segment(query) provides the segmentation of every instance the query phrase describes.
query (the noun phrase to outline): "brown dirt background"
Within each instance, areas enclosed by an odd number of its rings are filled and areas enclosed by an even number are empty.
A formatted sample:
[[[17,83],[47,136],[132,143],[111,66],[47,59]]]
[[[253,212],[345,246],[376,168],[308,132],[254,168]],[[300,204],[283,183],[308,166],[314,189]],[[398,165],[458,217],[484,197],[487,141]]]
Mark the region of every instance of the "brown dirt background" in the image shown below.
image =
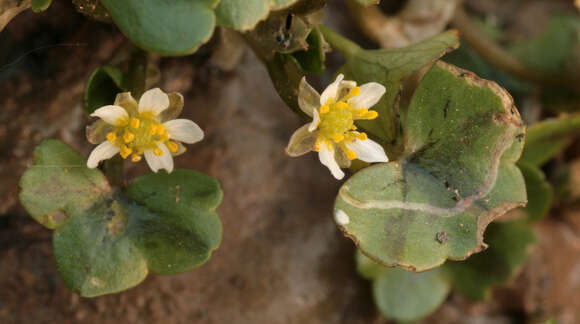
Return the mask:
[[[186,155],[176,160],[177,166],[197,169],[219,179],[226,195],[219,211],[224,229],[222,245],[206,265],[194,271],[172,276],[151,275],[139,286],[123,293],[90,299],[82,298],[67,289],[56,271],[51,244],[51,232],[33,221],[17,202],[18,179],[31,160],[32,149],[44,138],[60,138],[86,155],[93,147],[84,140],[84,126],[88,120],[81,107],[82,90],[92,68],[107,63],[123,46],[124,38],[111,26],[91,21],[76,13],[68,1],[55,1],[52,7],[42,14],[24,13],[14,19],[0,35],[0,69],[0,323],[385,323],[373,305],[369,283],[357,276],[353,255],[356,248],[335,227],[330,211],[339,185],[320,164],[314,154],[294,159],[285,156],[284,147],[293,130],[301,125],[301,121],[287,109],[272,87],[265,69],[248,50],[234,71],[227,72],[210,63],[211,46],[203,48],[195,56],[158,59],[162,74],[159,86],[166,91],[178,91],[184,94],[186,103],[184,116],[198,122],[206,133],[206,140],[190,147]],[[564,323],[580,323],[580,224],[577,210],[565,210],[537,225],[538,242],[532,260],[511,285],[495,290],[489,303],[474,303],[452,293],[444,306],[423,323],[523,323],[553,317]],[[326,16],[328,22],[363,44],[367,44],[357,32],[342,1],[331,1]],[[144,163],[129,169],[130,177],[147,171]],[[340,59],[332,54],[329,67],[331,72],[338,66]],[[330,73],[317,79],[319,87],[330,79]]]

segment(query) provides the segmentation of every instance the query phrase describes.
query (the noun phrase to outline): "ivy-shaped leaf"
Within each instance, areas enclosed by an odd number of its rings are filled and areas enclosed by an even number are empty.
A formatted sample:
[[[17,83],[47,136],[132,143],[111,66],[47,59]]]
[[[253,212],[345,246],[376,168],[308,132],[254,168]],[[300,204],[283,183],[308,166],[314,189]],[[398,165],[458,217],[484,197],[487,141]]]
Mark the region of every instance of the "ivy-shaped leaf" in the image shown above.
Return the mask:
[[[415,72],[435,61],[445,54],[458,47],[458,39],[456,31],[449,31],[424,41],[404,48],[372,50],[364,50],[352,43],[348,48],[338,47],[347,59],[346,64],[341,68],[341,72],[345,75],[345,79],[354,80],[361,84],[372,82],[378,82],[386,87],[386,93],[379,102],[372,108],[380,114],[377,119],[369,121],[360,121],[357,125],[387,144],[392,143],[398,135],[399,126],[397,117],[399,113],[399,101],[401,97],[401,89],[404,81]],[[327,41],[334,46],[338,45],[329,34],[325,34]],[[388,151],[393,151],[387,147]]]
[[[462,262],[450,262],[443,267],[451,279],[454,290],[474,300],[484,300],[489,299],[492,288],[505,283],[514,277],[530,255],[530,245],[536,240],[530,225],[519,221],[510,221],[491,224],[486,232],[485,239],[490,246],[488,249]]]
[[[375,303],[382,314],[388,319],[405,322],[418,320],[429,315],[440,307],[449,293],[451,286],[446,274],[442,268],[435,269],[420,273],[415,273],[399,268],[390,268],[379,265],[375,263],[361,253],[357,251],[357,269],[362,276],[373,281],[372,288]]]
[[[176,170],[169,175],[164,173],[146,175],[132,180],[124,193],[111,188],[102,173],[96,169],[88,169],[84,158],[69,146],[57,140],[48,140],[41,143],[35,151],[35,164],[25,172],[21,180],[20,200],[32,217],[45,226],[53,230],[54,251],[58,269],[68,287],[84,296],[89,297],[118,292],[132,287],[144,280],[149,271],[160,274],[171,274],[186,271],[205,263],[221,241],[221,223],[215,210],[222,200],[222,193],[217,180],[196,171]]]
[[[220,0],[175,0],[169,1],[147,0],[101,0],[102,4],[108,9],[114,22],[125,35],[135,44],[143,49],[165,55],[186,55],[195,52],[201,45],[209,40],[214,30],[216,21],[214,10]]]
[[[127,91],[123,84],[126,77],[120,69],[110,66],[103,66],[97,68],[92,72],[87,81],[84,92],[83,97],[84,108],[87,113],[90,114],[100,107],[107,105],[115,101],[116,94]]]
[[[266,19],[271,10],[278,10],[286,8],[297,2],[299,0],[222,0],[216,10],[217,20],[218,24],[224,26],[233,28],[237,30],[244,31],[252,30],[261,21]]]
[[[526,204],[525,184],[521,173],[515,164],[522,151],[525,128],[509,94],[495,83],[480,79],[468,72],[439,61],[425,76],[413,95],[408,108],[403,114],[405,153],[401,160],[374,165],[358,172],[341,187],[335,203],[335,213],[338,225],[357,245],[363,253],[379,263],[390,266],[399,265],[412,270],[422,271],[439,266],[447,259],[461,260],[484,249],[483,234],[488,224],[509,210]]]
[[[538,167],[527,163],[521,160],[518,164],[526,182],[526,189],[528,197],[528,204],[524,209],[528,215],[528,219],[532,221],[538,221],[544,218],[549,211],[554,197],[554,191],[551,184],[546,179],[544,172]]]
[[[571,115],[565,115],[556,119],[548,119],[528,127],[526,143],[521,160],[532,165],[541,166],[559,154],[572,143],[574,135],[580,134],[580,114],[575,114]]]
[[[52,0],[31,0],[31,8],[34,12],[38,12],[45,11],[51,4]]]

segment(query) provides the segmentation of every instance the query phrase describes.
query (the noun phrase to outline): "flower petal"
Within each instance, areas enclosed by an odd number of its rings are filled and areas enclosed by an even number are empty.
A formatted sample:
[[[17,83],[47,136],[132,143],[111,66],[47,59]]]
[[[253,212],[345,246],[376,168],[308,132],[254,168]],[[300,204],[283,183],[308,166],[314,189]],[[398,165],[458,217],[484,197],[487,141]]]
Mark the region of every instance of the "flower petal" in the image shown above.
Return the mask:
[[[155,155],[153,150],[145,150],[144,155],[147,163],[153,172],[157,173],[160,169],[164,169],[169,173],[173,172],[174,165],[173,158],[170,151],[164,143],[158,142],[157,145],[163,152],[163,154],[159,156]]]
[[[179,142],[176,142],[178,146],[178,150],[176,152],[172,152],[172,155],[175,157],[180,155],[186,152],[186,150],[187,150],[185,146]]]
[[[294,157],[300,156],[305,154],[313,150],[316,139],[318,135],[318,132],[310,132],[308,129],[310,124],[306,124],[295,131],[291,137],[289,142],[286,148],[286,152],[289,156]]]
[[[192,144],[198,142],[203,139],[204,133],[198,125],[194,122],[190,120],[186,119],[176,119],[165,122],[164,125],[169,134],[171,139],[183,142],[188,144]]]
[[[99,144],[105,141],[107,134],[115,129],[115,127],[105,122],[101,119],[99,119],[86,127],[86,137],[88,141],[92,144]]]
[[[119,106],[112,105],[108,105],[97,109],[89,116],[94,117],[98,117],[107,123],[111,125],[118,126],[122,126],[126,124],[129,120],[129,116],[126,110]]]
[[[154,88],[147,91],[142,95],[139,101],[139,113],[147,112],[151,112],[155,116],[159,115],[163,111],[168,108],[170,103],[168,95],[158,88]]]
[[[347,147],[355,152],[357,156],[357,159],[370,163],[375,162],[388,162],[388,158],[382,146],[375,142],[369,139],[363,140],[355,139],[354,141],[345,143]]]
[[[334,151],[336,152],[335,153],[334,157],[338,164],[341,168],[349,168],[351,165],[351,160],[349,160],[345,153],[342,149],[338,149]]]
[[[325,143],[321,145],[321,149],[319,152],[319,158],[320,162],[328,168],[331,172],[334,177],[339,180],[343,178],[345,174],[340,168],[337,162],[334,158],[334,152],[335,150],[333,145],[329,145]]]
[[[353,107],[358,109],[365,108],[369,108],[375,105],[381,98],[385,94],[386,90],[384,86],[380,84],[375,82],[371,82],[360,86],[361,92],[358,96],[353,97],[348,100],[348,103],[352,105]]]
[[[134,116],[138,114],[138,104],[134,98],[132,96],[130,92],[123,92],[125,93],[121,93],[117,94],[115,100],[114,105],[119,106],[123,108],[128,112],[130,116]]]
[[[96,168],[100,161],[104,160],[109,159],[115,155],[119,152],[119,147],[116,146],[107,141],[106,141],[96,146],[90,154],[87,161],[87,168]]]
[[[313,112],[313,118],[312,122],[309,124],[308,131],[310,132],[314,132],[312,131],[316,130],[320,123],[320,118],[318,110],[314,109],[316,110],[311,111]]]
[[[318,92],[307,82],[306,77],[303,77],[300,82],[298,94],[298,103],[301,110],[306,114],[312,118],[313,110],[317,110],[320,105],[320,96]]]
[[[335,102],[338,94],[341,83],[344,77],[344,75],[343,74],[339,74],[334,82],[329,85],[323,92],[320,97],[320,106]]]

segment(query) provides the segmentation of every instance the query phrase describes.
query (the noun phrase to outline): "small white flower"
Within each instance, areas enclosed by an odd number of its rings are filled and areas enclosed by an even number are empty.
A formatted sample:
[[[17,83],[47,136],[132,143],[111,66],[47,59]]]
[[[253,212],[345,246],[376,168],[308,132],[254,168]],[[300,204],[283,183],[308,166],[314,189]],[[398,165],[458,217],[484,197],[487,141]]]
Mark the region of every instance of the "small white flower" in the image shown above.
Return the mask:
[[[183,119],[175,119],[181,112],[183,105],[183,97],[178,93],[165,94],[159,87],[145,92],[137,103],[130,93],[122,93],[118,94],[114,105],[103,106],[90,115],[101,119],[87,128],[87,136],[90,142],[99,145],[90,153],[86,167],[93,168],[97,167],[100,161],[108,159],[119,153],[125,159],[131,156],[131,161],[136,162],[141,161],[143,154],[149,166],[154,172],[164,168],[170,174],[174,169],[173,157],[184,152],[185,148],[180,142],[191,144],[195,143],[203,139],[204,134],[200,127],[191,120]]]
[[[301,81],[298,96],[298,102],[302,111],[312,118],[312,122],[298,129],[292,136],[286,150],[289,155],[294,157],[302,155],[314,150],[318,152],[321,163],[327,167],[336,179],[341,179],[345,176],[341,168],[346,168],[350,166],[351,160],[358,159],[368,162],[389,162],[384,150],[379,144],[369,139],[365,133],[356,131],[355,120],[371,120],[378,117],[378,112],[367,110],[377,103],[386,91],[385,87],[378,83],[372,82],[357,87],[356,82],[343,80],[344,76],[340,73],[335,81],[331,84],[320,94],[309,85],[304,77]]]

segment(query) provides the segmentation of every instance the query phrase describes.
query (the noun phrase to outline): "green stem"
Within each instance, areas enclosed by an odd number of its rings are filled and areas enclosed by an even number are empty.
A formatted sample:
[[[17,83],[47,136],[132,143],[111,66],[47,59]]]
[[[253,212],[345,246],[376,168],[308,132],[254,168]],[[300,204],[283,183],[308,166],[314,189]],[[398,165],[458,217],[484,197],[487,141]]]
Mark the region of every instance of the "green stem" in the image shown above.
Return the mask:
[[[145,90],[148,57],[147,53],[137,48],[131,56],[129,70],[128,88],[134,97],[137,99],[141,97]],[[104,172],[110,184],[115,187],[120,187],[124,185],[124,161],[118,154],[116,156],[104,162]]]
[[[361,48],[355,43],[346,38],[334,31],[323,25],[319,25],[318,27],[320,31],[323,35],[325,40],[334,48],[341,52],[347,59],[352,58]]]

